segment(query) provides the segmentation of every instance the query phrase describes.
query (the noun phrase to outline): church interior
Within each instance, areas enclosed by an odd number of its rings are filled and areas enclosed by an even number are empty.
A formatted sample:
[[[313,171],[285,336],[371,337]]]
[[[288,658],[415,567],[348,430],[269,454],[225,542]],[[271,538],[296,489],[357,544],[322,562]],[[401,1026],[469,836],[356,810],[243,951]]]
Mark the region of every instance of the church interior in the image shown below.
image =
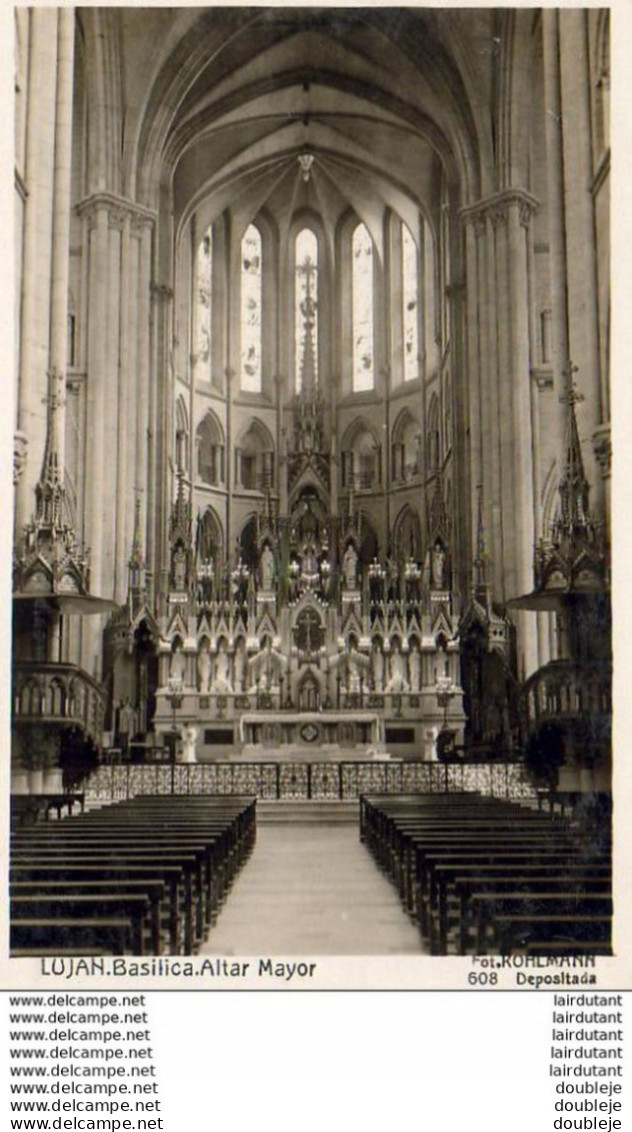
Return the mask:
[[[17,8],[15,13],[15,415],[14,470],[11,951],[225,949],[228,955],[265,939],[266,921],[284,923],[289,893],[307,890],[315,860],[328,859],[333,888],[319,913],[320,935],[293,929],[268,944],[283,953],[446,953],[476,947],[571,949],[576,955],[610,948],[611,677],[609,328],[609,14],[605,9],[318,8]],[[180,883],[161,874],[141,918],[137,846],[122,863],[127,836],[192,853],[199,840],[204,864]],[[480,862],[467,916],[454,916],[459,877],[436,878],[425,836],[458,842],[470,869]],[[263,935],[246,944],[237,893],[250,892]],[[329,936],[321,924],[334,905],[337,928],[362,904],[354,937]],[[266,862],[280,871],[276,912],[266,904]],[[376,906],[390,929],[374,937]],[[481,891],[485,869],[495,868],[494,885]],[[512,865],[510,847],[531,860]]]

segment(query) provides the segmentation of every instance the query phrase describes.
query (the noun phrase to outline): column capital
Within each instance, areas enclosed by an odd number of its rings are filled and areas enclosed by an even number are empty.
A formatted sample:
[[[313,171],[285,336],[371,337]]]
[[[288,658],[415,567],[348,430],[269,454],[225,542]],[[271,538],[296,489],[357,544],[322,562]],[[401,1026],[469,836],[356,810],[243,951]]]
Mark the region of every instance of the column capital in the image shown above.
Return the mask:
[[[483,234],[486,228],[487,218],[495,226],[506,222],[510,208],[518,207],[520,220],[524,226],[528,226],[532,217],[537,211],[539,207],[539,201],[529,193],[524,190],[516,188],[511,188],[495,194],[462,209],[460,213],[461,222],[473,224],[477,236]]]
[[[155,212],[126,198],[107,192],[101,192],[92,194],[77,204],[75,208],[78,215],[86,218],[89,224],[94,224],[97,215],[100,211],[107,210],[110,226],[115,227],[122,227],[127,219],[133,224],[142,226],[155,224],[157,217]]]

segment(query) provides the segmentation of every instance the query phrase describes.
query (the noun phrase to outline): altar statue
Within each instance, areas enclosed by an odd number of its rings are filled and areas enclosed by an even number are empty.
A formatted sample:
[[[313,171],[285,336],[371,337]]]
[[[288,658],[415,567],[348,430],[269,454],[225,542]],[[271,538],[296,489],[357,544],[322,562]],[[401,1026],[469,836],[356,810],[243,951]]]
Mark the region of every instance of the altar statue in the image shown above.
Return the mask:
[[[246,672],[246,658],[244,644],[241,638],[236,647],[234,655],[234,688],[236,692],[242,692],[244,688],[244,683]]]
[[[212,662],[208,642],[204,640],[198,658],[199,691],[204,694],[208,694],[210,690],[210,686],[212,669]]]
[[[372,671],[373,687],[375,692],[379,693],[383,692],[385,668],[385,660],[381,645],[377,640],[373,645],[372,656]]]
[[[261,588],[264,590],[272,590],[274,586],[275,562],[273,553],[269,545],[266,543],[261,554],[260,565],[260,570]]]
[[[251,678],[251,692],[258,690],[269,691],[278,689],[281,677],[287,668],[287,660],[279,651],[273,648],[271,639],[267,638],[263,650],[253,657],[249,665],[249,670]]]
[[[186,589],[186,553],[182,546],[178,545],[173,554],[173,577],[174,587],[176,591],[182,591]]]
[[[390,677],[385,689],[386,693],[401,693],[409,690],[409,686],[405,676],[405,658],[401,652],[398,645],[396,643],[390,658]]]
[[[119,708],[118,719],[118,730],[121,746],[124,751],[128,750],[130,738],[132,739],[137,729],[136,720],[136,712],[130,701],[128,696],[122,703]]]
[[[433,588],[437,589],[441,589],[445,588],[445,565],[446,553],[440,541],[437,539],[431,553],[431,580]]]
[[[176,642],[173,647],[170,664],[169,679],[173,681],[178,681],[183,684],[186,670],[186,659],[180,643]]]
[[[222,639],[220,643],[216,659],[215,668],[215,676],[212,690],[217,693],[224,693],[231,692],[232,688],[230,680],[230,659],[227,648],[226,642]]]
[[[181,726],[180,731],[181,743],[179,756],[177,761],[183,763],[196,763],[196,740],[199,732],[199,728],[189,723]]]
[[[357,587],[357,568],[358,558],[357,553],[352,543],[349,543],[344,555],[342,565],[342,569],[344,581],[344,588],[348,590],[355,590]]]
[[[348,648],[340,652],[337,656],[332,658],[329,665],[330,670],[338,670],[341,684],[345,691],[349,693],[357,693],[361,691],[362,683],[362,673],[368,671],[371,663],[369,658],[357,651],[352,641]]]
[[[418,644],[415,642],[412,647],[410,652],[408,665],[409,669],[410,691],[416,693],[420,691],[421,667],[421,657]]]

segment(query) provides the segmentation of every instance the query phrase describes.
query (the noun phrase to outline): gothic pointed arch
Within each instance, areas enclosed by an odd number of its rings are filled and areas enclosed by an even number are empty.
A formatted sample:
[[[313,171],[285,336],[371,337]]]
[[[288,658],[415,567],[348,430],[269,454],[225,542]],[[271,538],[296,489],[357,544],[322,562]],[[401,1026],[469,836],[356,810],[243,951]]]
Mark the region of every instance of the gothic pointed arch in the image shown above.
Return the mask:
[[[203,511],[199,511],[196,526],[196,557],[198,561],[219,564],[223,557],[225,541],[222,524],[216,510],[210,504]]]
[[[342,487],[347,488],[353,487],[357,490],[369,489],[377,486],[381,481],[381,448],[375,428],[362,417],[358,417],[348,427],[343,435],[341,445]]]
[[[197,469],[197,476],[204,483],[214,487],[225,482],[225,442],[224,433],[221,423],[215,413],[209,408],[200,422],[196,430]]]
[[[398,414],[392,429],[391,454],[391,475],[394,482],[404,482],[421,473],[421,427],[418,420],[409,407],[405,406]]]
[[[422,561],[423,554],[422,543],[421,524],[418,511],[408,504],[405,504],[397,515],[393,529],[393,554],[396,559],[412,559],[416,562]]]
[[[271,432],[263,421],[258,418],[251,418],[242,429],[235,440],[235,486],[251,490],[263,491],[274,486],[274,465],[275,445]]]
[[[433,393],[429,402],[427,418],[426,439],[426,447],[427,471],[431,474],[437,471],[440,464],[441,454],[440,431],[440,413],[439,400],[437,394]]]

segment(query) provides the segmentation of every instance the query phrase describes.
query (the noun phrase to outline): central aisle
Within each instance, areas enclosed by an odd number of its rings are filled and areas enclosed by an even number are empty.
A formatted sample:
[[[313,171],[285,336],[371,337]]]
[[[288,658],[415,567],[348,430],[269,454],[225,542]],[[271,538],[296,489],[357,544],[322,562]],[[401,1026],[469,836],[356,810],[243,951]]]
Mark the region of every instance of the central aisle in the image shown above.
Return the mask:
[[[279,825],[259,824],[254,852],[237,879],[200,955],[417,955],[426,953],[419,933],[403,911],[394,889],[380,872],[365,848],[361,845],[356,824],[323,825],[294,823]]]

